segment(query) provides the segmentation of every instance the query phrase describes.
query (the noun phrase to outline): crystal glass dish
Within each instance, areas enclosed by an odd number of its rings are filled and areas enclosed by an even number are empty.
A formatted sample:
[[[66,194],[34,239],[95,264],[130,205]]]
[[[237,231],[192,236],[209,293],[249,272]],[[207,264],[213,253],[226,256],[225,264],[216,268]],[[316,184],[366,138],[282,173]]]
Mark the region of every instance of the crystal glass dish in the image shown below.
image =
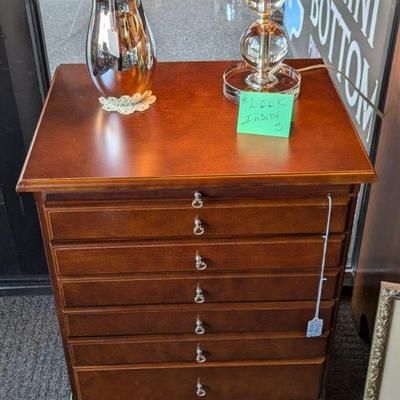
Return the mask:
[[[246,79],[254,70],[245,63],[242,62],[227,69],[223,76],[224,85],[223,88],[225,97],[234,102],[239,103],[240,99],[240,93],[243,91],[256,91],[270,93],[292,94],[297,97],[300,93],[301,81],[301,75],[297,70],[285,64],[281,64],[275,74],[280,84],[274,86],[267,86],[265,90],[255,90],[247,84]]]

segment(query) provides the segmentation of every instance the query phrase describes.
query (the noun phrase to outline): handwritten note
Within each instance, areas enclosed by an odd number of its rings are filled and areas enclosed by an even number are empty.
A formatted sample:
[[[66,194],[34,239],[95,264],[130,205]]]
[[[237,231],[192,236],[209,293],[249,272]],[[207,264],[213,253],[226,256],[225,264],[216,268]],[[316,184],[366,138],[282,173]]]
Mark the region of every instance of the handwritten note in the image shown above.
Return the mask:
[[[282,94],[249,92],[242,92],[240,99],[240,106],[239,110],[237,132],[239,133],[285,137],[289,137],[290,133],[294,103],[294,96]]]

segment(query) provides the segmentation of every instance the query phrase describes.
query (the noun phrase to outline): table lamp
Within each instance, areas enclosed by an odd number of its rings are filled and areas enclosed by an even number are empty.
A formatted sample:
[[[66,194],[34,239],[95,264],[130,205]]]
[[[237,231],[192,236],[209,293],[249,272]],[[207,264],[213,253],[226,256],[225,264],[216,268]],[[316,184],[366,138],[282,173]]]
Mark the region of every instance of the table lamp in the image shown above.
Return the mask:
[[[230,101],[240,102],[240,92],[249,91],[269,93],[293,94],[297,97],[300,93],[301,77],[298,71],[282,62],[288,51],[288,39],[283,27],[275,18],[276,12],[283,7],[285,0],[245,0],[248,6],[257,13],[259,18],[245,31],[241,39],[241,54],[244,61],[227,69],[224,74],[224,94]]]

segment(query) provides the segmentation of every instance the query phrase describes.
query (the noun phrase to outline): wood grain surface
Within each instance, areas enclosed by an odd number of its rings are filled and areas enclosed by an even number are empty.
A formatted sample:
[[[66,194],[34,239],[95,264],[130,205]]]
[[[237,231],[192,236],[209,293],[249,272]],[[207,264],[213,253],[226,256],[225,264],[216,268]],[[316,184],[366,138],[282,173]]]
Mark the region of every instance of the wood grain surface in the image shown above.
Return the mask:
[[[158,100],[148,111],[127,116],[104,112],[98,101],[98,95],[91,83],[84,65],[63,65],[58,68],[38,130],[18,185],[19,191],[67,190],[92,187],[97,188],[160,184],[167,186],[173,183],[237,182],[242,179],[276,182],[358,183],[375,181],[375,173],[326,70],[315,70],[303,74],[302,91],[295,107],[295,116],[290,139],[236,134],[237,107],[222,96],[222,73],[231,62],[187,62],[183,63],[159,63],[153,90]],[[290,63],[296,67],[307,66],[319,60],[297,60]]]

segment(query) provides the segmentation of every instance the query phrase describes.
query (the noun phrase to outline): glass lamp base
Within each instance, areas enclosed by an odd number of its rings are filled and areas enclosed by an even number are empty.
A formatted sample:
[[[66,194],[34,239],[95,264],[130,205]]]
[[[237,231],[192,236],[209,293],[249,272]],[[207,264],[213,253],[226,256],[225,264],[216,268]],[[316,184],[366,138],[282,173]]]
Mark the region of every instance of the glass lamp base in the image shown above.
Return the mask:
[[[300,93],[301,80],[301,76],[299,72],[293,68],[285,64],[281,64],[278,70],[274,74],[275,79],[271,85],[266,84],[264,88],[260,90],[256,90],[246,82],[250,81],[248,78],[255,73],[255,69],[249,66],[245,63],[240,63],[231,67],[226,70],[223,77],[224,81],[223,91],[226,98],[234,102],[239,103],[240,101],[240,92],[245,91],[271,93],[292,94],[297,98]]]

